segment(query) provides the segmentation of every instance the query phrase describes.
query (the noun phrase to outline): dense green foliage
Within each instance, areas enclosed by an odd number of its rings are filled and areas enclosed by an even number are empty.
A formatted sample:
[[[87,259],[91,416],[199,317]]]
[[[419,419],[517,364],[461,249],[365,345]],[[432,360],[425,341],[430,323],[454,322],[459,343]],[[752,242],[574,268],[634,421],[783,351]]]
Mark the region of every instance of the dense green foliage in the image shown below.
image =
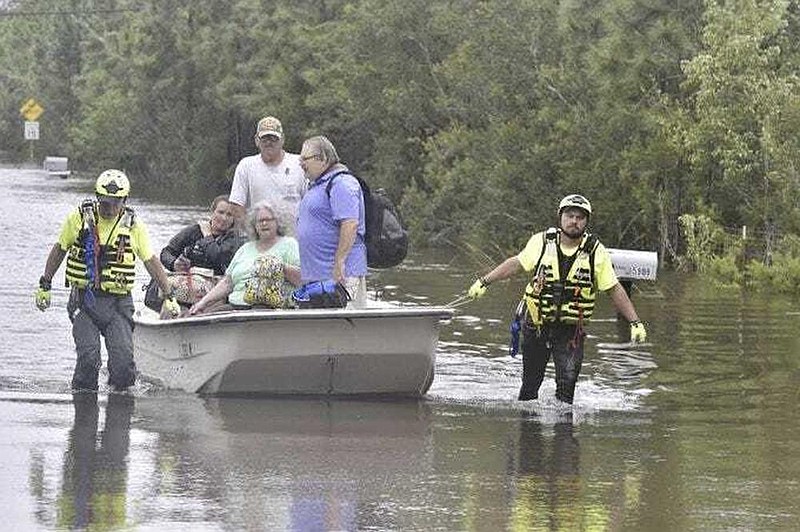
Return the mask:
[[[242,156],[256,151],[251,138],[256,119],[270,113],[284,120],[288,150],[297,152],[304,137],[320,133],[330,136],[349,165],[398,199],[416,241],[481,249],[496,259],[523,243],[531,230],[552,224],[558,199],[574,190],[589,196],[595,207],[594,228],[610,246],[658,250],[666,260],[685,253],[679,216],[703,216],[721,228],[748,226],[763,233],[786,235],[799,233],[800,101],[795,73],[800,65],[800,9],[794,0],[494,0],[450,0],[390,2],[375,0],[161,0],[18,0],[0,15],[0,151],[19,159],[29,156],[18,108],[31,96],[46,107],[36,157],[63,153],[88,172],[111,166],[126,168],[137,186],[148,184],[178,202],[191,190],[208,197],[227,188],[231,169]]]

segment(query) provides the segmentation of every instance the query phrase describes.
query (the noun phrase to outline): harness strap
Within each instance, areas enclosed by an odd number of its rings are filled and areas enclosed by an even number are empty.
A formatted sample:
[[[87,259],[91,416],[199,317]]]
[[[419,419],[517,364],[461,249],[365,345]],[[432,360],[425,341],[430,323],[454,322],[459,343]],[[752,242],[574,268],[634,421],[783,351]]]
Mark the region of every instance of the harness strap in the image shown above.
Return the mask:
[[[350,171],[346,170],[339,170],[332,174],[328,179],[326,186],[326,193],[329,199],[330,197],[332,188],[335,178],[342,174],[347,174],[351,175],[355,177]]]
[[[84,293],[84,303],[88,306],[93,306],[95,302],[94,290],[99,289],[100,283],[100,276],[99,237],[93,203],[88,202],[84,202],[81,207],[81,211],[83,226],[83,243],[85,259],[87,279],[86,289]]]
[[[535,269],[534,291],[537,295],[538,299],[537,309],[542,309],[544,305],[543,299],[544,285],[546,281],[544,267],[541,263],[545,253],[549,251],[552,254],[554,250],[558,256],[558,228],[551,227],[545,231],[544,240],[544,244]]]
[[[567,346],[570,350],[575,351],[577,350],[580,344],[580,341],[584,334],[584,328],[583,309],[579,307],[578,312],[579,316],[575,331],[572,338],[568,341]]]

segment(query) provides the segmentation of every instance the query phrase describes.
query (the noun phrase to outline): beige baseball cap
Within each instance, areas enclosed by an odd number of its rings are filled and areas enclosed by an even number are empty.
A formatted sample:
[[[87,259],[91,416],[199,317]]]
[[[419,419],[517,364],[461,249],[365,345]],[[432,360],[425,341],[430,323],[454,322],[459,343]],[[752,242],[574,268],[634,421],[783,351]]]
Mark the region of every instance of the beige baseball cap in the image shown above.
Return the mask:
[[[258,123],[256,137],[261,138],[267,135],[273,135],[281,139],[283,138],[283,131],[281,122],[276,117],[268,116],[261,119]]]

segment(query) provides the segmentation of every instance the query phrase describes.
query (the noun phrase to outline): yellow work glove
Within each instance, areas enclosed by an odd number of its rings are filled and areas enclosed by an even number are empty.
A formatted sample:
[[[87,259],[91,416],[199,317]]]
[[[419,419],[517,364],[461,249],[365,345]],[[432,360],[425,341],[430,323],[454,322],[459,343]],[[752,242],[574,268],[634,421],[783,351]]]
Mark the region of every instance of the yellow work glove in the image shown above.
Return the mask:
[[[633,343],[645,343],[647,335],[644,325],[641,321],[637,320],[630,323],[630,341]]]
[[[51,293],[49,289],[44,289],[40,287],[36,290],[35,295],[35,302],[36,306],[40,311],[44,311],[50,306],[51,302]]]
[[[176,317],[181,313],[181,308],[179,304],[174,296],[170,296],[165,298],[162,305],[161,314],[163,316]]]
[[[51,304],[51,281],[42,276],[39,280],[39,287],[35,293],[35,303],[37,308],[41,311],[45,311]]]
[[[467,294],[469,298],[476,299],[482,297],[486,292],[488,285],[483,278],[482,278],[475,281],[468,290]]]

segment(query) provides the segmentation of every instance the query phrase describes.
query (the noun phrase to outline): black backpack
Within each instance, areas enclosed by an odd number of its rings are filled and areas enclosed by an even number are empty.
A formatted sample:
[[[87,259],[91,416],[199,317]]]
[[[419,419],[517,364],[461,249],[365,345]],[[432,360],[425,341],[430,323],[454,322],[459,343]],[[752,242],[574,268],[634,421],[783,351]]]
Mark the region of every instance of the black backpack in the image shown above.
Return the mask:
[[[365,224],[366,228],[365,241],[367,252],[367,263],[369,267],[378,269],[389,268],[397,265],[403,261],[407,253],[408,243],[408,234],[393,203],[383,189],[377,189],[373,192],[363,179],[347,171],[341,171],[332,175],[327,184],[326,191],[329,199],[334,179],[341,174],[349,174],[356,178],[361,186],[365,208]]]

